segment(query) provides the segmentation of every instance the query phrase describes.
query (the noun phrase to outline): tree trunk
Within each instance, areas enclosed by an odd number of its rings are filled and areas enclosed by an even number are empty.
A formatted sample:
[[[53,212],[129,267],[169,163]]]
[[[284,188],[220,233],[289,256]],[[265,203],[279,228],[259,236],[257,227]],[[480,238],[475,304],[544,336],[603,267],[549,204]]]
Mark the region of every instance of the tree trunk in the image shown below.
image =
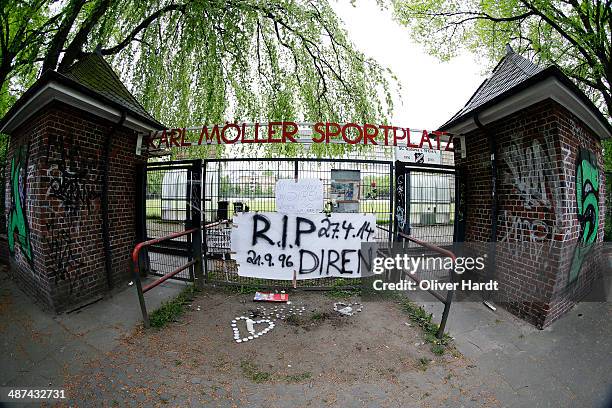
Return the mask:
[[[6,53],[2,55],[2,60],[0,64],[0,90],[4,86],[12,70],[13,70],[12,61],[14,57],[11,53]],[[7,89],[10,84],[6,83]]]
[[[94,11],[89,16],[78,31],[72,41],[67,47],[63,58],[58,68],[59,71],[66,69],[83,53],[83,48],[91,31],[95,25],[102,17],[110,5],[110,0],[101,0]]]
[[[54,36],[50,44],[44,59],[41,72],[44,72],[50,69],[55,69],[58,63],[60,54],[66,42],[68,36],[81,9],[85,2],[85,0],[76,0],[70,3],[69,7],[70,7],[69,13],[64,16],[59,29]]]

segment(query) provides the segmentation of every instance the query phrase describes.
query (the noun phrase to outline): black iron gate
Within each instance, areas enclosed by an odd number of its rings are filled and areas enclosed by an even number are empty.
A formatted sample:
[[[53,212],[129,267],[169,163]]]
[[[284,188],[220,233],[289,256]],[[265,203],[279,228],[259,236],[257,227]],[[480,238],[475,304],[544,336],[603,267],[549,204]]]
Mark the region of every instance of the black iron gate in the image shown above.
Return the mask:
[[[605,185],[605,220],[604,239],[607,243],[612,241],[612,172],[606,172],[605,175],[606,184]]]
[[[455,224],[456,187],[455,166],[450,166],[419,164],[395,162],[396,193],[394,232],[406,234],[425,242],[445,246],[453,244]]]
[[[326,210],[332,212],[341,210],[331,198],[330,191],[334,171],[352,171],[359,179],[358,212],[375,214],[378,226],[376,239],[380,241],[393,241],[399,231],[424,241],[439,245],[452,245],[455,214],[455,169],[451,166],[432,166],[377,160],[294,158],[242,158],[238,159],[214,159],[148,163],[145,173],[146,186],[145,191],[142,240],[158,238],[198,225],[209,226],[202,229],[202,247],[206,258],[204,263],[206,282],[220,284],[256,284],[264,286],[288,286],[288,281],[260,281],[239,276],[230,252],[231,223],[222,221],[230,220],[238,212],[276,212],[275,193],[276,181],[283,179],[317,178],[323,181]],[[183,236],[148,248],[147,268],[152,274],[163,275],[183,264],[190,255],[191,236]],[[334,278],[298,281],[299,286],[325,288],[338,283]],[[193,271],[185,271],[176,277],[186,280],[192,279]]]
[[[201,182],[202,160],[187,160],[168,162],[152,162],[147,164],[145,173],[146,187],[144,193],[144,217],[139,217],[141,221],[141,235],[143,241],[167,236],[171,234],[180,232],[200,224],[201,192]],[[191,235],[185,235],[174,239],[167,240],[147,248],[145,258],[147,263],[146,270],[155,275],[162,276],[184,264],[186,259],[190,261],[191,253]],[[173,277],[182,280],[193,280],[193,270],[190,268]]]
[[[347,170],[359,173],[359,212],[375,214],[378,225],[384,228],[377,228],[377,239],[383,241],[392,240],[391,227],[393,220],[393,192],[394,177],[392,162],[388,161],[301,158],[297,159],[275,158],[244,158],[242,159],[221,159],[204,161],[203,166],[204,193],[203,200],[203,221],[208,224],[219,221],[232,219],[237,212],[276,212],[275,193],[276,181],[283,179],[291,179],[314,178],[322,180],[324,188],[325,207],[329,211],[333,212],[338,210],[336,203],[331,200],[330,191],[333,171]],[[257,283],[268,286],[288,286],[288,281],[271,281],[259,282],[252,278],[238,277],[236,266],[230,255],[230,224],[220,224],[206,229],[204,242],[207,256],[205,273],[207,281],[213,283],[246,284]],[[296,282],[300,287],[317,287],[324,288],[338,282],[333,278],[324,278]]]

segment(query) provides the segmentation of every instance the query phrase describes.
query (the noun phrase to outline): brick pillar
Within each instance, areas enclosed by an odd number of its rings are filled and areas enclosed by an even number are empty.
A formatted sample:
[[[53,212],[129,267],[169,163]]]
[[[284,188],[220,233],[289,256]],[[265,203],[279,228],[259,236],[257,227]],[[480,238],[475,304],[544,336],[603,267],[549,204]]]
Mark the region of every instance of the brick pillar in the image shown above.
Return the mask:
[[[601,144],[598,138],[567,110],[552,100],[546,100],[488,125],[487,130],[497,139],[498,181],[497,256],[494,278],[498,280],[500,289],[493,297],[494,301],[540,328],[546,326],[567,311],[589,291],[600,265],[596,262],[598,248],[579,244],[602,242],[604,221],[604,179]],[[458,153],[454,159],[462,171],[466,185],[466,242],[481,250],[491,234],[491,179],[488,148],[486,136],[481,129],[466,134],[467,157],[463,160]]]
[[[6,200],[11,267],[12,272],[22,288],[54,311],[61,312],[96,299],[107,292],[109,283],[105,270],[105,253],[103,249],[101,204],[102,178],[101,174],[106,136],[113,129],[113,122],[55,101],[39,111],[23,125],[12,132],[8,160]],[[129,278],[129,253],[135,244],[136,236],[135,224],[136,168],[145,159],[135,155],[137,136],[133,130],[123,127],[114,132],[109,163],[109,204],[111,247],[113,255],[111,280],[116,286]]]

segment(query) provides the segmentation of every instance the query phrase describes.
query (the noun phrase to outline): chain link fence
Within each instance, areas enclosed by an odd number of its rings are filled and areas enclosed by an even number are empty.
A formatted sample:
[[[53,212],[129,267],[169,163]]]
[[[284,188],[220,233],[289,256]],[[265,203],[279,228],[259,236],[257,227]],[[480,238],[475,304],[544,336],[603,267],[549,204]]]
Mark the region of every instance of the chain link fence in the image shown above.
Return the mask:
[[[203,182],[204,180],[203,220],[206,224],[221,220],[231,220],[235,214],[242,212],[276,212],[275,192],[277,180],[286,179],[320,179],[323,185],[325,209],[330,212],[342,211],[340,205],[332,200],[331,194],[334,175],[343,172],[354,175],[359,184],[354,211],[375,214],[377,225],[385,228],[377,228],[377,241],[390,241],[393,209],[393,164],[389,161],[343,159],[294,159],[274,158],[258,159],[228,159],[208,160],[204,162]],[[208,282],[215,284],[255,285],[269,287],[286,287],[292,284],[288,281],[261,280],[238,276],[237,266],[230,253],[231,224],[221,224],[206,230],[205,240],[207,257],[205,273]],[[297,281],[298,286],[304,288],[315,288],[346,287],[360,285],[359,279],[347,281],[332,278],[316,279]]]
[[[253,279],[239,276],[236,263],[231,254],[231,221],[236,214],[244,212],[276,212],[276,185],[279,180],[310,179],[320,180],[323,186],[324,208],[326,212],[353,212],[374,214],[377,224],[375,239],[379,242],[389,242],[393,239],[396,186],[396,170],[391,160],[296,158],[225,158],[197,161],[152,162],[147,165],[146,177],[144,238],[149,239],[162,237],[191,228],[191,214],[193,210],[201,211],[203,230],[202,235],[203,251],[206,255],[205,272],[207,283],[217,284],[255,285],[269,287],[288,287],[292,282]],[[404,220],[411,234],[422,240],[442,244],[452,243],[454,214],[454,174],[451,170],[419,169],[414,168],[401,175],[406,192],[402,205],[406,215]],[[163,275],[184,264],[191,244],[189,235],[148,248],[148,270],[155,275]],[[320,278],[296,282],[302,288],[321,288],[358,286],[360,281],[352,279]],[[338,187],[338,180],[346,181],[347,177],[358,186],[350,203],[334,200],[333,190]],[[202,197],[192,197],[192,182],[201,182]],[[193,275],[190,271],[184,271],[176,278],[190,281]],[[192,202],[200,202],[200,208],[192,208]],[[202,172],[194,178],[194,172]]]

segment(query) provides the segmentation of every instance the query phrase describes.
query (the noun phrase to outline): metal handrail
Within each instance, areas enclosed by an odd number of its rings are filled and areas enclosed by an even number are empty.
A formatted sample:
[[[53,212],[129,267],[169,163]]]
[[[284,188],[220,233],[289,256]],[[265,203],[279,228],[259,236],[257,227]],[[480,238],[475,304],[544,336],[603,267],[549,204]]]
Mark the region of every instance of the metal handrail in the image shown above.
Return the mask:
[[[193,233],[200,228],[195,227],[188,230],[167,235],[167,236],[157,238],[142,242],[137,244],[132,252],[132,260],[134,263],[134,269],[136,273],[140,273],[139,262],[139,255],[142,248],[163,242],[169,240]]]
[[[144,326],[148,328],[150,325],[149,318],[144,297],[144,293],[154,288],[177,274],[196,264],[196,278],[199,286],[203,278],[201,271],[202,258],[201,249],[201,240],[194,240],[194,244],[199,246],[199,253],[194,254],[193,259],[182,266],[166,274],[143,287],[140,278],[140,251],[146,247],[183,236],[196,233],[199,234],[200,228],[196,227],[184,231],[171,234],[166,236],[145,241],[137,244],[132,252],[133,270],[133,281],[135,282],[143,319]]]
[[[443,296],[432,290],[428,290],[428,292],[445,305],[444,308],[441,321],[436,335],[438,339],[443,336],[451,305],[454,293],[454,289],[452,289],[447,291],[446,298]],[[397,232],[399,237],[410,241],[418,245],[422,246],[440,254],[448,257],[452,259],[454,265],[457,258],[455,254],[451,251],[440,247],[434,244],[428,243],[415,238],[401,232]],[[414,275],[408,273],[408,277],[419,284],[422,281]],[[453,270],[451,269],[449,273],[450,277],[450,282],[454,284],[454,279]]]
[[[152,289],[181,272],[195,265],[196,267],[196,280],[198,285],[202,286],[204,278],[202,272],[202,265],[203,261],[201,239],[193,239],[192,243],[194,250],[193,259],[185,264],[150,283],[143,287],[140,278],[140,253],[142,249],[156,244],[183,236],[197,233],[196,237],[200,238],[201,227],[195,227],[187,230],[170,234],[166,236],[148,240],[137,244],[132,251],[133,271],[133,280],[136,286],[144,324],[147,328],[150,326],[148,314],[143,294]],[[229,220],[221,220],[204,225],[204,230],[220,225],[229,223]]]
[[[398,231],[398,236],[413,242],[417,244],[425,247],[433,251],[449,257],[453,259],[453,262],[455,262],[457,258],[455,254],[451,251],[433,244],[422,241],[406,234]]]

